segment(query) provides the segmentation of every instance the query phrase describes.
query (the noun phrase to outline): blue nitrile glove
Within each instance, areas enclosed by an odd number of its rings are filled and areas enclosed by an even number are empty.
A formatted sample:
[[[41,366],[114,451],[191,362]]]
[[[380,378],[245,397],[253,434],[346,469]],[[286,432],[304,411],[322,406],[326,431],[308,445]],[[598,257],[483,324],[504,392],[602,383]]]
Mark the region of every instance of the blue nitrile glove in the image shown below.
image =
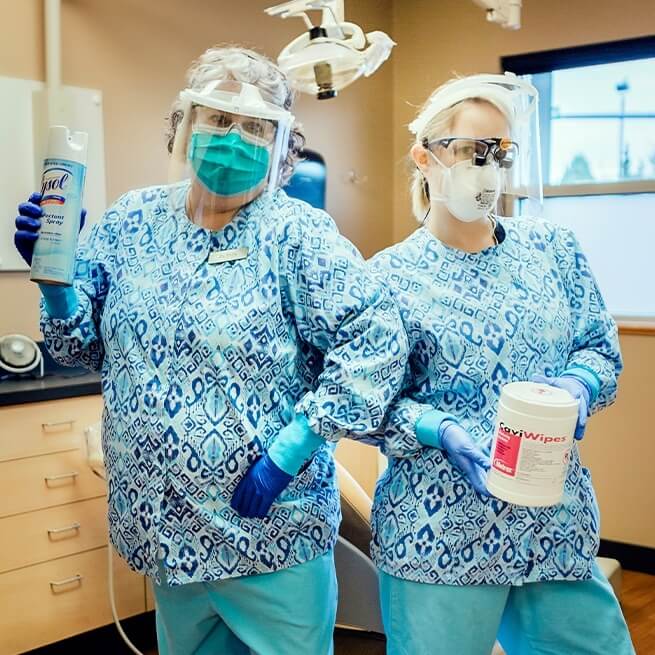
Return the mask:
[[[14,242],[17,249],[21,256],[27,264],[31,266],[35,243],[38,238],[41,225],[41,218],[43,211],[39,204],[42,197],[40,193],[36,192],[29,197],[28,202],[22,203],[18,206],[18,215],[15,220],[16,230],[14,238]],[[82,208],[80,219],[80,231],[84,225],[86,217],[86,210]]]
[[[39,205],[41,198],[41,194],[37,193],[33,193],[25,203],[21,203],[18,207],[18,215],[15,220],[16,230],[14,237],[14,242],[17,249],[21,256],[28,265],[31,266],[34,248],[41,225],[41,218],[43,211]]]
[[[456,422],[452,416],[434,409],[421,416],[417,424],[416,431],[417,440],[424,445],[439,448],[446,451],[448,458],[466,477],[476,491],[483,496],[490,496],[486,488],[486,472],[490,467],[490,460],[476,444],[468,433]]]
[[[19,205],[18,210],[19,214],[15,221],[16,229],[14,240],[16,248],[26,263],[31,266],[35,244],[39,236],[43,211],[39,204],[41,200],[42,195],[36,192],[29,197],[28,201]],[[53,318],[67,318],[73,314],[78,305],[77,295],[72,287],[64,287],[56,285],[38,284],[44,299],[47,313]],[[82,209],[80,217],[80,231],[84,225],[86,217],[86,210]]]
[[[293,477],[281,469],[273,462],[267,452],[253,464],[239,483],[231,500],[231,507],[242,516],[248,518],[265,518],[272,504],[279,495],[290,483]]]
[[[574,434],[575,440],[581,440],[584,435],[588,418],[591,399],[597,395],[597,391],[594,395],[593,379],[582,379],[576,374],[565,372],[561,377],[548,377],[541,375],[534,375],[531,380],[534,382],[545,384],[568,391],[573,398],[579,401],[578,414],[578,418]]]
[[[289,425],[282,429],[267,453],[253,464],[235,490],[231,503],[232,508],[244,517],[255,518],[265,518],[272,504],[299,471],[302,466],[325,441],[311,430],[305,416],[298,414]]]

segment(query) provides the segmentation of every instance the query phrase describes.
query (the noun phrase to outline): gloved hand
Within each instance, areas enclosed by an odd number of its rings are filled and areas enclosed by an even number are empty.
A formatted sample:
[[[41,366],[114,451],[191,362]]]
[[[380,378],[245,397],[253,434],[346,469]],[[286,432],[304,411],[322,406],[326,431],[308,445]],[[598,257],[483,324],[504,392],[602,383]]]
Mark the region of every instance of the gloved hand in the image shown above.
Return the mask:
[[[534,382],[545,384],[568,391],[573,398],[579,401],[578,412],[578,419],[574,434],[575,440],[580,440],[583,438],[589,413],[590,398],[591,396],[590,391],[586,384],[576,377],[572,375],[565,375],[558,377],[548,377],[541,375],[534,375],[531,380]]]
[[[35,244],[38,238],[41,225],[41,218],[43,211],[39,204],[42,197],[40,193],[36,192],[29,197],[28,201],[19,205],[18,210],[19,214],[15,219],[16,230],[14,238],[14,242],[17,249],[21,256],[27,264],[31,266]],[[80,219],[80,231],[85,223],[86,215],[86,210],[82,209]]]
[[[483,496],[490,496],[486,486],[486,472],[490,467],[490,460],[475,443],[467,431],[454,421],[446,420],[441,425],[441,445],[446,452],[449,460],[463,473],[476,491]]]
[[[18,208],[19,214],[15,221],[16,229],[14,240],[16,248],[26,263],[31,266],[36,242],[39,236],[43,211],[39,204],[42,197],[40,193],[35,192],[31,195],[26,203],[21,203]],[[44,298],[46,311],[52,318],[66,319],[74,313],[78,305],[78,298],[74,289],[70,287],[40,283],[39,287]],[[86,210],[82,209],[80,217],[80,232],[84,225],[86,217]]]
[[[232,508],[243,516],[253,518],[264,518],[275,500],[300,470],[304,463],[313,456],[314,452],[324,444],[326,441],[312,431],[306,417],[298,413],[291,422],[281,430],[265,455],[255,462],[238,485],[231,502]]]
[[[267,452],[253,464],[239,483],[231,500],[231,507],[242,516],[248,518],[265,518],[272,504],[282,491],[286,488],[293,478],[293,476],[285,472],[276,465]]]

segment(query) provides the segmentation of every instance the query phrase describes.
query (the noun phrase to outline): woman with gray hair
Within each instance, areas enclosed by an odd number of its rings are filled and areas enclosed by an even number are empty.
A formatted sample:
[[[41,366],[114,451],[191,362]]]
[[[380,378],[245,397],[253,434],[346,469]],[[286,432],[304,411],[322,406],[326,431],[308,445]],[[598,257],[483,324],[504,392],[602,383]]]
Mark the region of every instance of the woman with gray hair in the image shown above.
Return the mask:
[[[216,47],[205,52],[189,71],[188,86],[171,112],[168,144],[175,183],[127,192],[108,211],[79,247],[74,286],[45,294],[41,325],[49,351],[59,362],[102,371],[104,397],[103,448],[108,477],[110,533],[113,544],[134,570],[154,578],[159,654],[236,653],[320,655],[330,653],[336,610],[336,584],[333,555],[341,515],[332,454],[334,442],[346,435],[371,442],[389,402],[399,390],[408,348],[398,312],[384,289],[369,274],[358,251],[340,235],[330,216],[286,195],[279,187],[290,175],[303,139],[290,112],[292,97],[285,75],[265,57],[237,47]],[[16,240],[27,259],[40,226],[38,196],[21,206]]]

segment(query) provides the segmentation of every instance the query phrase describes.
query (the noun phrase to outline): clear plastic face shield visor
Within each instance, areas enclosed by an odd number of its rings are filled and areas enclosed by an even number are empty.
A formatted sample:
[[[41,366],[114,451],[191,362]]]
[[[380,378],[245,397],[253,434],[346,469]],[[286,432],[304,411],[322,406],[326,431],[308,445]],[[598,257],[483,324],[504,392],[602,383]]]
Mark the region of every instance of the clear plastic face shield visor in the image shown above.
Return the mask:
[[[466,161],[480,167],[490,164],[497,168],[500,179],[499,213],[507,215],[526,214],[540,214],[543,200],[538,101],[538,92],[530,83],[518,78],[512,72],[501,75],[477,75],[455,81],[434,95],[428,106],[409,126],[410,131],[417,136],[424,134],[427,127],[439,114],[452,106],[471,98],[479,98],[487,101],[500,110],[507,120],[510,133],[500,134],[490,134],[485,138],[473,138],[465,134],[448,134],[432,140],[425,137],[421,138],[421,144],[448,166]]]
[[[180,93],[183,115],[177,129],[170,160],[169,183],[190,179],[191,187],[187,203],[187,211],[194,222],[201,223],[202,215],[207,212],[227,212],[245,205],[264,192],[272,193],[278,186],[281,166],[287,155],[289,134],[294,118],[291,113],[264,99],[260,90],[256,86],[231,80],[221,80],[211,83],[200,91],[186,89]]]

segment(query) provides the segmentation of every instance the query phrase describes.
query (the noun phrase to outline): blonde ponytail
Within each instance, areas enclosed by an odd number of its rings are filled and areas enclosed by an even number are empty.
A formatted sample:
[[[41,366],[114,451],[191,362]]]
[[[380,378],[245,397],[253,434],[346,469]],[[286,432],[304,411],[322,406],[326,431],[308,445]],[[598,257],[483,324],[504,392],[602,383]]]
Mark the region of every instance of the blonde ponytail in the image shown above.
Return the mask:
[[[430,207],[430,202],[427,181],[419,168],[416,166],[412,176],[411,185],[411,195],[412,209],[415,216],[418,221],[423,222],[429,211]]]

